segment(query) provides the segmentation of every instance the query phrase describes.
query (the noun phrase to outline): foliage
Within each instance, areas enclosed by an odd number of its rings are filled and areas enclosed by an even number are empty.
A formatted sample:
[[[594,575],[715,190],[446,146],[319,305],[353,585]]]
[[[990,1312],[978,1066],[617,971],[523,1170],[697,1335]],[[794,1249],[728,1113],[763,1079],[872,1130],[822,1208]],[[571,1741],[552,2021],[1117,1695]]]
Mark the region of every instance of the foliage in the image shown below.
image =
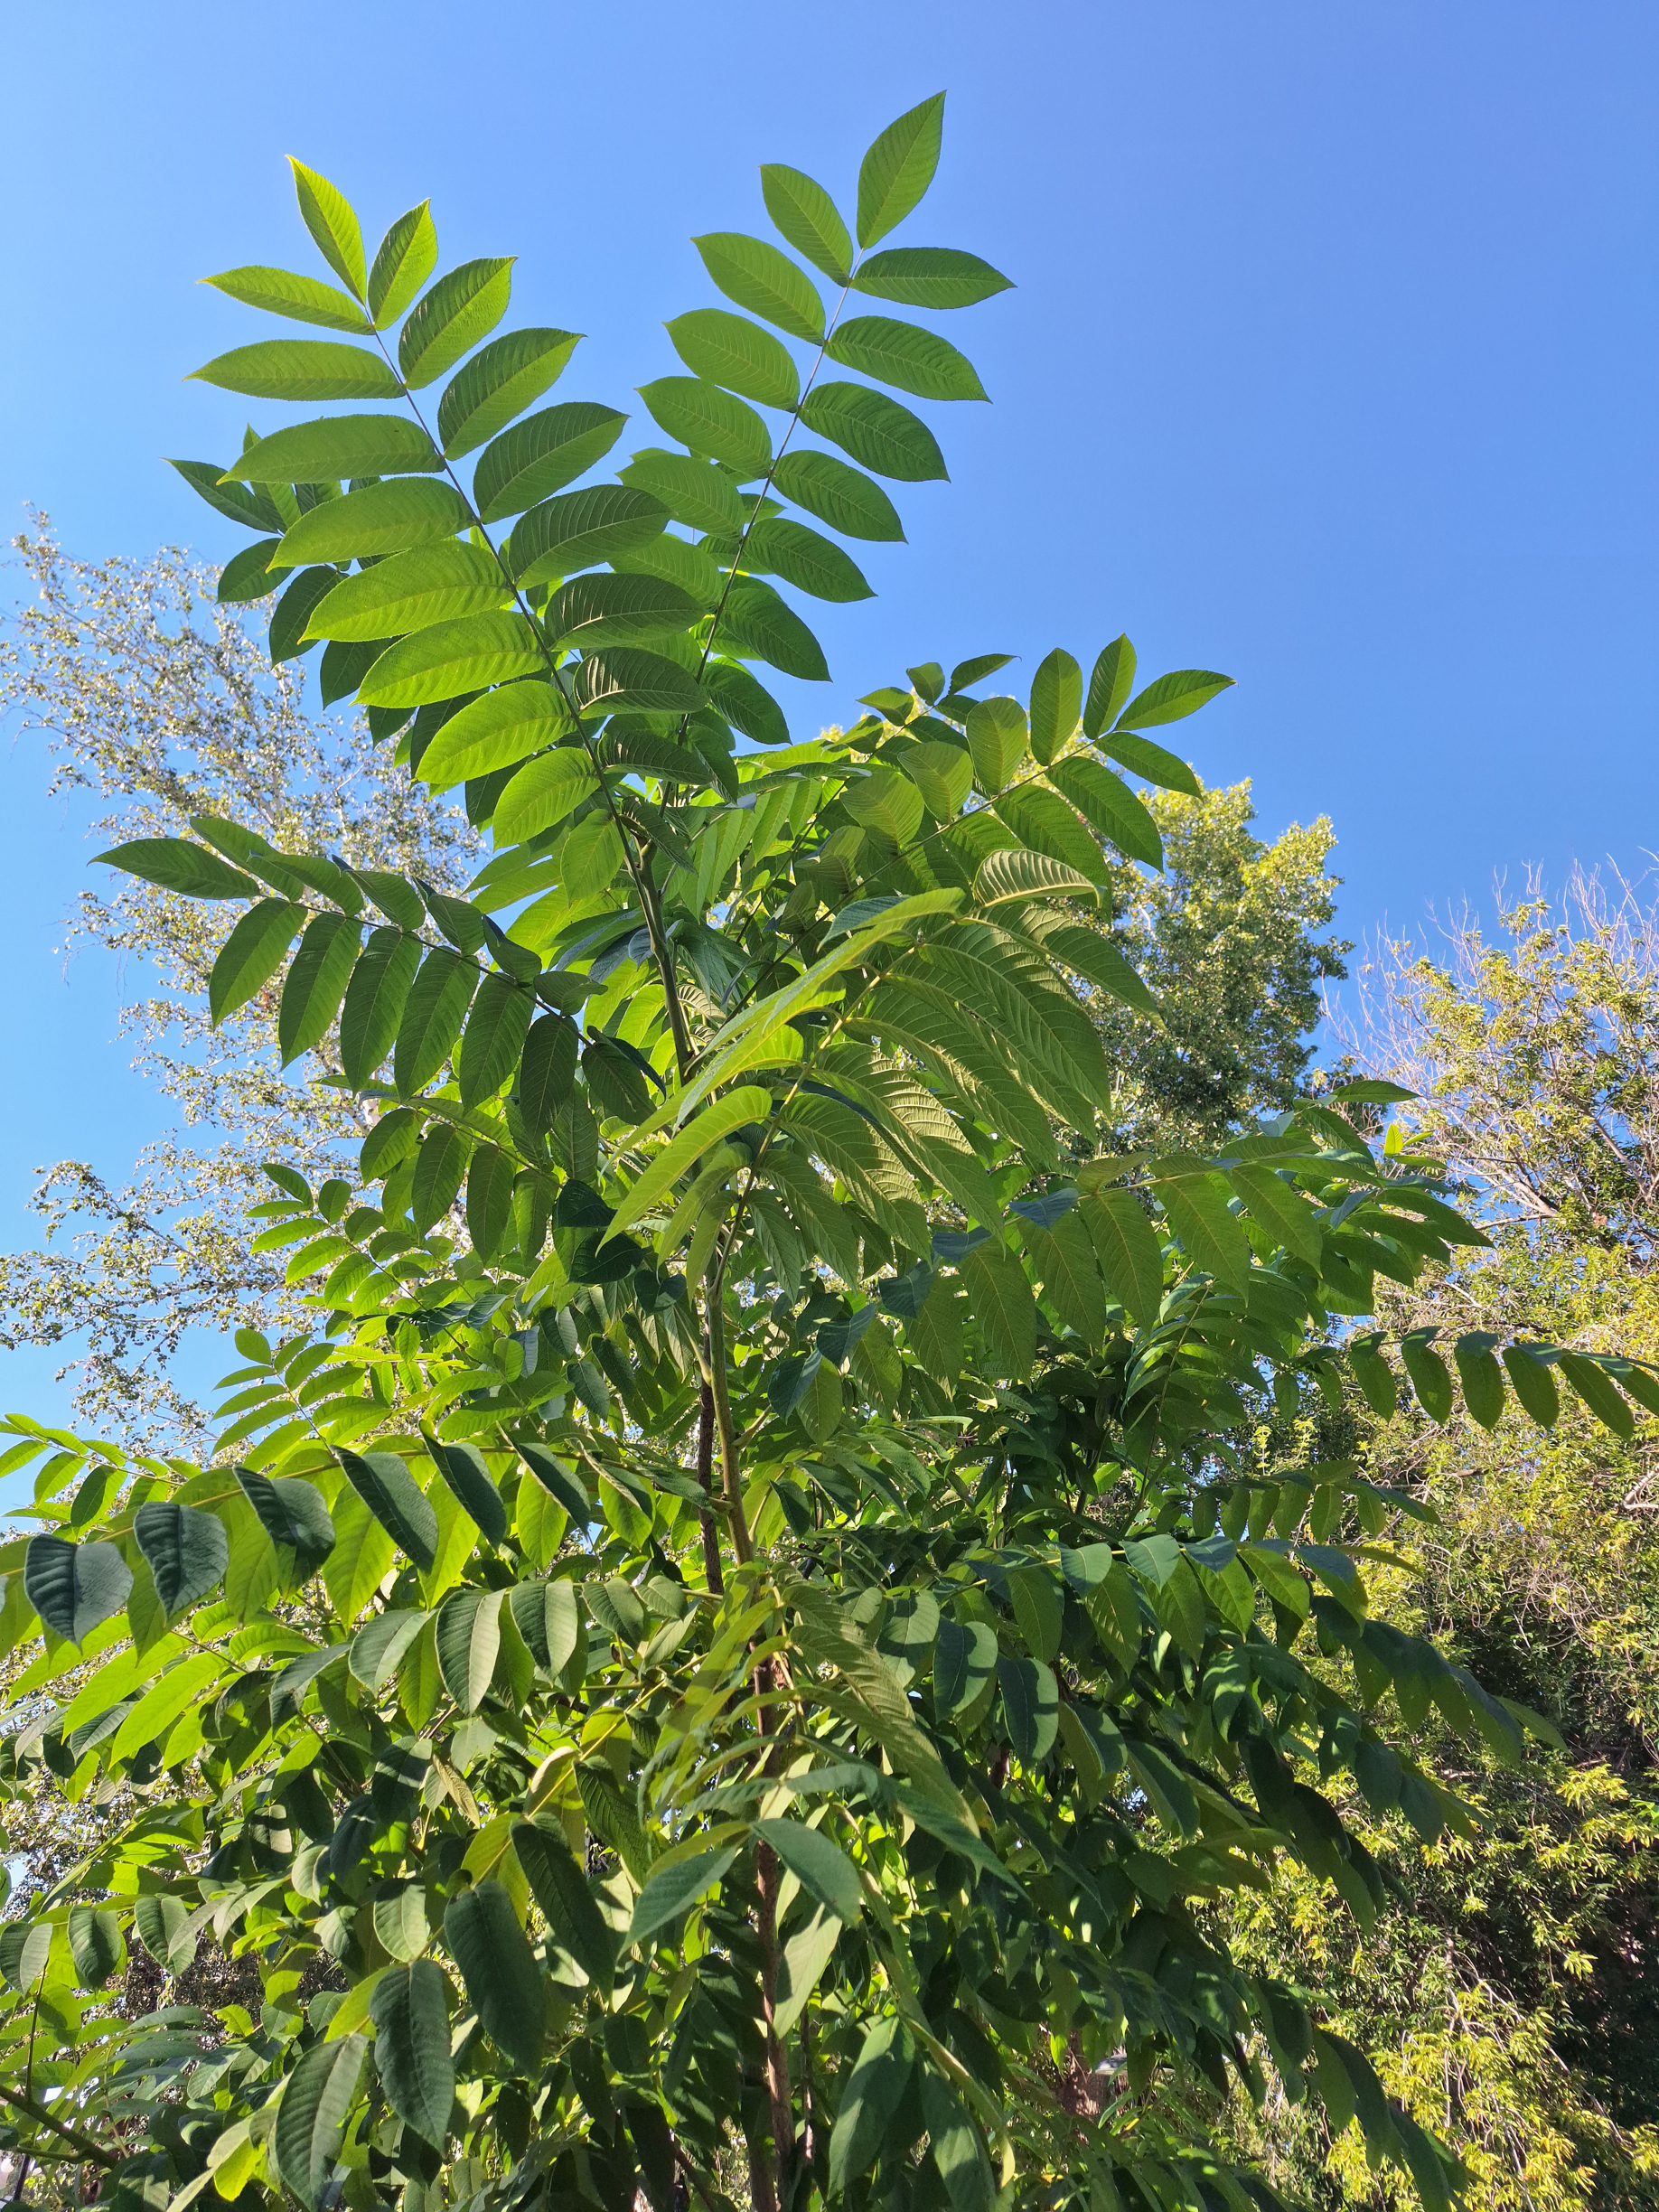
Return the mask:
[[[1227,680],[1187,670],[1139,687],[1129,642],[1041,663],[1024,703],[982,691],[1003,655],[911,669],[848,731],[796,745],[749,661],[811,673],[822,656],[772,576],[811,595],[847,595],[852,557],[780,503],[856,538],[898,528],[883,488],[942,472],[932,430],[876,384],[819,380],[825,358],[925,398],[974,397],[974,372],[931,327],[844,314],[848,290],[933,311],[969,305],[1006,283],[970,254],[879,245],[932,181],[943,101],[926,101],[881,135],[859,173],[856,255],[829,195],[792,170],[762,172],[781,236],[842,290],[832,315],[799,262],[761,239],[699,239],[712,281],[748,315],[700,309],[668,326],[692,374],[645,388],[663,446],[586,485],[624,417],[585,400],[532,413],[573,351],[562,331],[501,336],[511,264],[480,260],[442,276],[425,205],[396,222],[370,267],[340,193],[296,164],[301,212],[340,283],[247,268],[214,280],[255,305],[365,338],[244,347],[199,373],[258,395],[396,401],[258,436],[229,469],[181,464],[206,494],[266,534],[248,569],[292,571],[270,621],[275,657],[326,639],[322,684],[492,830],[495,853],[464,900],[202,813],[191,836],[125,843],[117,867],[239,911],[209,986],[227,1013],[276,977],[285,1054],[336,1032],[344,1082],[381,1106],[352,1184],[275,1164],[259,1238],[314,1300],[311,1329],[277,1345],[245,1332],[210,1464],[162,1463],[12,1422],[43,1530],[4,1551],[5,1632],[26,1654],[10,1786],[134,1802],[135,1814],[0,1936],[8,2101],[31,2155],[99,2164],[117,2204],[286,2192],[305,2206],[680,2202],[755,2205],[1238,2204],[1272,2190],[1216,2151],[1206,2102],[1230,2082],[1318,2105],[1442,2206],[1457,2169],[1335,2027],[1324,1991],[1254,1973],[1214,1934],[1217,1900],[1294,1865],[1368,1926],[1382,1879],[1344,1799],[1431,1842],[1473,1823],[1405,1741],[1428,1713],[1513,1760],[1533,1718],[1368,1609],[1392,1517],[1423,1510],[1342,1459],[1255,1461],[1251,1429],[1388,1368],[1375,1340],[1335,1352],[1327,1325],[1480,1240],[1419,1158],[1373,1153],[1343,1111],[1376,1086],[1293,1107],[1216,1151],[1100,1154],[1113,1078],[1091,1008],[1156,1002],[1088,912],[1122,857],[1159,864],[1157,822],[1109,761],[1178,789],[1188,772],[1146,733],[1202,706]],[[1555,1372],[1611,1419],[1659,1387],[1630,1362],[1461,1345],[1466,1402],[1538,1404]],[[174,1972],[209,1935],[259,1971],[261,2007],[165,2008],[134,2022],[100,1996],[136,1945]],[[1450,1372],[1419,1344],[1405,1352],[1424,1396],[1452,1398]],[[470,1251],[439,1229],[464,1189]]]
[[[88,1223],[70,1248],[10,1253],[0,1303],[0,1346],[70,1344],[89,1330],[86,1354],[76,1353],[78,1416],[160,1448],[202,1449],[209,1439],[202,1409],[178,1392],[170,1370],[181,1339],[193,1326],[222,1337],[239,1325],[293,1329],[304,1315],[273,1261],[248,1252],[243,1212],[264,1194],[258,1162],[275,1153],[320,1178],[342,1139],[360,1143],[372,1119],[353,1097],[323,1082],[284,1080],[274,1062],[276,990],[263,990],[214,1027],[207,1017],[207,981],[220,938],[212,912],[136,876],[81,894],[65,943],[67,955],[94,944],[118,951],[144,980],[122,1021],[139,1044],[138,1064],[183,1122],[147,1148],[131,1182],[113,1186],[92,1163],[66,1159],[43,1171],[33,1203],[52,1239]],[[116,838],[173,834],[203,811],[228,813],[275,841],[337,850],[357,864],[397,868],[456,892],[471,872],[477,840],[462,817],[400,773],[386,774],[357,717],[319,722],[303,711],[298,662],[273,664],[235,602],[214,603],[215,576],[169,549],[143,563],[70,559],[41,519],[14,543],[36,594],[0,633],[0,711],[48,736],[53,792],[92,791],[109,811],[93,826]],[[323,1039],[306,1064],[323,1077],[338,1071]]]
[[[1649,1446],[1569,1409],[1547,1436],[1504,1416],[1489,1429],[1462,1414],[1437,1426],[1407,1388],[1393,1420],[1372,1422],[1369,1470],[1413,1490],[1439,1517],[1416,1545],[1417,1570],[1377,1603],[1554,1720],[1564,1744],[1519,1774],[1475,1769],[1459,1748],[1424,1738],[1420,1751],[1442,1774],[1461,1772],[1487,1815],[1482,1849],[1402,1852],[1377,1941],[1346,1965],[1338,2016],[1369,2047],[1400,2053],[1384,2076],[1456,2145],[1475,2176],[1472,2205],[1651,2204],[1659,2194],[1659,2088],[1649,2020],[1659,1874],[1654,1746],[1659,1738],[1659,1587]],[[1577,874],[1558,904],[1537,890],[1501,917],[1505,942],[1491,944],[1467,916],[1435,951],[1396,947],[1372,976],[1364,1024],[1348,1033],[1353,1054],[1421,1094],[1407,1110],[1413,1142],[1438,1153],[1478,1195],[1493,1247],[1433,1283],[1393,1289],[1388,1309],[1395,1327],[1533,1332],[1577,1351],[1659,1352],[1654,1289],[1654,1069],[1659,1016],[1655,916],[1636,894]],[[1322,1936],[1307,1908],[1276,1923],[1261,1914],[1242,1946],[1264,1964],[1302,1954]],[[1369,2202],[1372,2184],[1355,2175],[1352,2195]]]

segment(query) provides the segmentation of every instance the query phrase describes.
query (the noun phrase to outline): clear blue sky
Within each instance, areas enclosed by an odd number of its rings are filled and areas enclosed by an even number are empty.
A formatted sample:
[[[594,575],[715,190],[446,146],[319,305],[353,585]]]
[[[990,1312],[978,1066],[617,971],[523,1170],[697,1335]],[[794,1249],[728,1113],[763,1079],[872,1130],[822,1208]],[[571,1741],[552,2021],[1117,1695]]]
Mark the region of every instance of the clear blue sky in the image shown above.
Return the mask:
[[[940,182],[902,238],[979,250],[1019,286],[954,323],[995,404],[938,410],[953,483],[901,492],[910,545],[871,551],[878,600],[823,622],[836,685],[796,691],[791,707],[828,718],[909,662],[1002,649],[1034,662],[1057,642],[1083,657],[1127,628],[1146,668],[1213,666],[1240,685],[1177,736],[1209,781],[1252,775],[1265,830],[1327,811],[1337,827],[1347,935],[1418,922],[1430,903],[1488,898],[1495,871],[1605,858],[1639,871],[1654,826],[1656,196],[1659,17],[1650,2],[1524,5],[1522,0],[843,0],[840,5],[408,5],[292,0],[282,11],[63,3],[7,14],[0,498],[9,533],[32,499],[80,555],[141,554],[174,540],[220,560],[239,542],[155,458],[229,449],[244,406],[180,377],[254,331],[255,317],[192,286],[200,275],[248,260],[309,267],[282,156],[294,151],[350,192],[370,231],[430,193],[445,258],[520,253],[514,316],[590,333],[561,390],[615,402],[671,362],[661,320],[711,298],[688,236],[762,225],[757,163],[803,166],[848,202],[859,153],[891,116],[942,85],[951,91]],[[75,1152],[117,1177],[163,1116],[126,1070],[114,962],[85,958],[66,976],[52,951],[89,855],[80,811],[46,802],[41,741],[6,733],[0,835],[9,1050],[0,1096],[0,1217],[6,1246],[33,1239],[22,1203],[35,1164]],[[0,1359],[0,1403],[61,1414],[48,1357]]]

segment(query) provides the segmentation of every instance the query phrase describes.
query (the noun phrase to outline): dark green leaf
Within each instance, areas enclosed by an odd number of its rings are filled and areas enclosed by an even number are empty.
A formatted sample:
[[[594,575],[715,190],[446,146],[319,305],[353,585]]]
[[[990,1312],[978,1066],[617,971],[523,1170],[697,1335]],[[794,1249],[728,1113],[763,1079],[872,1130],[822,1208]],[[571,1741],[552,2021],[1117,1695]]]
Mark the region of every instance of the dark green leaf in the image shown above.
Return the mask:
[[[749,513],[730,478],[713,462],[649,447],[637,454],[619,473],[623,483],[656,499],[667,509],[670,518],[693,529],[716,533],[740,531]]]
[[[1157,1320],[1163,1295],[1163,1263],[1157,1237],[1139,1199],[1129,1190],[1107,1188],[1083,1201],[1081,1209],[1108,1288],[1134,1318],[1145,1327]]]
[[[149,1566],[164,1611],[170,1617],[193,1605],[217,1585],[224,1572],[230,1552],[225,1524],[216,1516],[167,1499],[149,1499],[138,1506],[134,1517],[134,1533],[140,1551]]]
[[[853,459],[881,474],[905,483],[945,479],[949,476],[937,444],[923,422],[898,403],[866,387],[831,381],[814,387],[801,406],[801,418],[810,429],[846,450]]]
[[[1057,1684],[1051,1667],[1033,1658],[999,1657],[997,1668],[1009,1740],[1017,1757],[1029,1767],[1045,1762],[1057,1739],[1059,1700]]]
[[[132,839],[94,858],[135,876],[193,898],[209,899],[257,896],[259,886],[210,850],[183,839],[166,838]]]
[[[830,2143],[829,2180],[830,2196],[839,2196],[875,2164],[910,2080],[914,2060],[914,2048],[902,2021],[895,2016],[880,2020],[868,2030],[841,2095]]]
[[[379,353],[339,342],[285,339],[258,342],[218,356],[192,373],[191,379],[240,394],[299,403],[354,398],[397,399],[404,387]]]
[[[279,1551],[290,1553],[298,1579],[306,1579],[333,1551],[336,1539],[334,1526],[321,1494],[311,1484],[296,1478],[271,1478],[239,1466],[235,1476],[263,1529]]]
[[[1144,804],[1118,776],[1092,760],[1075,756],[1052,764],[1047,773],[1048,782],[1076,806],[1101,836],[1129,856],[1156,868],[1163,866],[1163,847],[1156,824]]]
[[[279,1004],[277,1029],[280,1057],[285,1066],[322,1040],[331,1027],[347,988],[359,951],[360,933],[356,923],[344,915],[318,914],[309,922],[289,969]]]
[[[1401,1356],[1420,1404],[1431,1419],[1443,1425],[1449,1420],[1454,1399],[1449,1372],[1421,1333],[1408,1332],[1401,1345]]]
[[[497,435],[559,378],[581,335],[550,328],[532,328],[509,333],[483,348],[445,389],[438,408],[438,436],[445,455],[453,458],[466,453]]]
[[[533,994],[505,974],[494,973],[485,976],[468,1019],[455,1066],[462,1106],[469,1108],[494,1096],[519,1064],[535,1003]]]
[[[787,745],[791,735],[783,709],[751,673],[732,662],[711,660],[703,673],[703,685],[720,715],[745,736],[761,745]]]
[[[1057,647],[1045,657],[1034,676],[1030,698],[1029,718],[1031,753],[1045,766],[1053,761],[1077,727],[1082,708],[1082,678],[1080,667],[1071,654]]]
[[[487,1542],[499,1545],[507,1531],[506,1508],[482,1452],[474,1444],[463,1440],[443,1442],[428,1436],[424,1439],[441,1476]]]
[[[273,2139],[274,2159],[284,2184],[309,2212],[322,2212],[344,2136],[346,2123],[356,2099],[369,2040],[363,2034],[351,2034],[334,2041],[316,2042],[300,2059],[284,2087]]]
[[[854,290],[904,305],[942,311],[972,305],[1011,286],[1012,282],[976,255],[949,248],[898,248],[873,255],[863,262],[851,282]]]
[[[1126,635],[1121,635],[1101,651],[1091,676],[1088,697],[1082,718],[1084,736],[1096,740],[1113,720],[1128,696],[1135,680],[1136,653]]]
[[[705,693],[685,670],[661,656],[635,648],[615,647],[588,655],[580,664],[575,687],[576,704],[584,716],[630,710],[647,712],[691,713],[707,703]]]
[[[568,402],[543,410],[508,429],[484,448],[475,467],[473,490],[480,518],[487,523],[527,510],[585,473],[613,447],[628,417],[620,411],[589,402]]]
[[[951,2085],[931,2068],[923,2067],[921,2076],[922,2106],[926,2123],[933,2162],[943,2180],[951,2212],[989,2212],[997,2198],[997,2187],[982,2142],[964,2104]]]
[[[423,202],[397,220],[388,230],[378,249],[367,280],[367,301],[377,329],[384,329],[401,315],[430,276],[437,259],[437,240],[427,202]]]
[[[389,475],[403,472],[437,473],[444,464],[425,431],[417,424],[393,414],[354,414],[323,417],[279,430],[246,449],[224,473],[229,480],[284,484],[341,482],[349,478]]]
[[[648,1878],[637,1899],[625,1941],[629,1944],[648,1945],[652,1937],[684,1914],[724,1877],[736,1858],[735,1847],[720,1851],[710,1851],[674,1862]]]
[[[650,492],[622,484],[601,484],[550,499],[529,511],[515,526],[505,548],[509,566],[522,586],[569,576],[615,558],[660,537],[669,519],[668,506]]]
[[[760,521],[750,530],[744,547],[743,562],[745,568],[777,574],[797,587],[829,602],[848,602],[873,596],[871,587],[856,565],[842,549],[799,522],[783,517]]]
[[[492,2041],[519,2074],[532,2074],[540,2063],[544,2032],[542,1983],[533,1954],[518,1923],[508,1890],[499,1882],[487,1879],[451,1898],[444,1922],[445,1939],[463,1975],[469,2000]]]
[[[389,1965],[375,1982],[370,2009],[377,2031],[374,2051],[376,2068],[392,2112],[424,2140],[441,2151],[447,2137],[455,2086],[448,2010],[449,1985],[441,1969],[430,1959]]]
[[[446,1214],[458,1195],[470,1156],[472,1139],[451,1123],[432,1123],[420,1145],[409,1194],[410,1214],[417,1229],[424,1234]]]
[[[585,1526],[594,1519],[594,1505],[573,1469],[541,1445],[520,1440],[515,1447],[543,1488],[562,1506],[579,1528]]]
[[[556,1940],[603,1993],[608,1992],[614,1969],[614,1943],[597,1907],[586,1869],[578,1866],[562,1832],[539,1823],[520,1822],[512,1829],[513,1850]]]
[[[741,307],[795,336],[813,342],[821,340],[824,330],[823,306],[815,286],[801,269],[776,248],[743,233],[716,233],[692,239],[717,288]]]
[[[435,1645],[439,1671],[445,1687],[460,1712],[475,1713],[490,1686],[501,1648],[500,1614],[504,1594],[501,1590],[473,1588],[458,1589],[444,1600],[436,1619]]]
[[[239,918],[216,959],[209,979],[210,1015],[214,1026],[253,999],[279,968],[295,936],[305,919],[305,908],[284,899],[261,900]]]
[[[372,1081],[394,1042],[421,958],[419,940],[393,926],[374,928],[354,968],[345,995],[340,1026],[340,1051],[342,1070],[352,1087],[361,1088]]]
[[[976,372],[965,357],[937,334],[887,317],[853,318],[839,326],[829,341],[827,355],[839,363],[923,398],[938,400],[982,400],[987,398]]]
[[[395,1452],[377,1451],[362,1455],[342,1448],[338,1456],[349,1481],[379,1523],[422,1570],[430,1568],[436,1557],[438,1530],[435,1510],[415,1484],[403,1460]]]
[[[830,671],[820,644],[808,627],[771,586],[755,577],[740,576],[733,581],[721,617],[717,636],[726,652],[751,654],[802,680],[830,680]]]
[[[863,1893],[856,1870],[844,1852],[822,1832],[794,1820],[764,1819],[755,1822],[755,1832],[765,1840],[786,1868],[794,1874],[804,1889],[845,1924],[855,1922],[862,1909]]]
[[[466,1219],[469,1238],[475,1251],[486,1259],[493,1258],[501,1249],[511,1223],[515,1167],[509,1157],[493,1145],[481,1144],[476,1148],[468,1169],[466,1193]]]
[[[48,1629],[80,1646],[93,1628],[123,1609],[134,1579],[117,1545],[102,1542],[78,1544],[57,1536],[41,1533],[29,1539],[24,1555],[23,1590]]]
[[[578,576],[552,595],[544,619],[548,633],[557,642],[586,651],[600,644],[631,644],[688,630],[698,618],[700,610],[695,599],[674,586],[649,576],[598,574]]]
[[[270,574],[270,563],[280,548],[278,539],[267,537],[242,548],[222,568],[215,598],[220,605],[248,604],[268,595],[282,581],[282,573]]]
[[[274,666],[308,652],[316,641],[306,633],[312,615],[340,579],[333,567],[319,566],[303,569],[284,589],[272,614],[268,633],[268,647],[271,662]]]
[[[1503,1353],[1503,1361],[1521,1405],[1535,1423],[1545,1428],[1552,1427],[1559,1416],[1559,1393],[1546,1362],[1527,1346],[1513,1344]]]
[[[895,227],[918,203],[933,181],[939,160],[945,97],[942,91],[908,110],[881,133],[867,152],[860,166],[856,230],[859,246],[867,248]]]
[[[829,193],[804,173],[783,164],[763,164],[760,171],[764,205],[780,232],[810,263],[839,285],[847,285],[853,260],[852,240]]]
[[[1502,1371],[1494,1356],[1491,1337],[1476,1333],[1459,1336],[1453,1348],[1459,1373],[1466,1406],[1473,1418],[1486,1429],[1495,1429],[1502,1413],[1504,1398]]]
[[[885,492],[869,478],[830,455],[808,452],[783,454],[773,473],[773,485],[780,492],[844,534],[872,541],[903,541],[904,532],[898,515]]]
[[[1188,764],[1151,741],[1121,732],[1113,732],[1099,739],[1101,750],[1156,786],[1195,797],[1201,794],[1200,783]]]
[[[1634,1433],[1634,1418],[1629,1406],[1603,1368],[1581,1354],[1562,1351],[1558,1354],[1556,1365],[1598,1420],[1621,1438],[1627,1439]]]
[[[550,1013],[539,1017],[531,1026],[525,1043],[517,1092],[519,1107],[532,1132],[544,1134],[572,1092],[580,1035],[575,1023],[563,1014]]]

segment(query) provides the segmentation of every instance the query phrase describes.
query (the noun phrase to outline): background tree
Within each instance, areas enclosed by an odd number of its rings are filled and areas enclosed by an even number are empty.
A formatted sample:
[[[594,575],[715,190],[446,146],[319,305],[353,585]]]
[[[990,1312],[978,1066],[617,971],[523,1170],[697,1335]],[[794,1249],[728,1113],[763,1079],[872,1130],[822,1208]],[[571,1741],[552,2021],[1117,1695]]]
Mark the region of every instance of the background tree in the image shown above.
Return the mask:
[[[1367,1466],[1376,1478],[1407,1486],[1439,1516],[1414,1542],[1415,1568],[1378,1595],[1390,1620],[1425,1634],[1556,1722],[1562,1744],[1517,1773],[1476,1761],[1425,1719],[1422,1754],[1481,1803],[1489,1824],[1480,1846],[1382,1851],[1394,1893],[1373,1945],[1339,1959],[1343,2016],[1368,2048],[1394,2050],[1383,2075],[1454,2141],[1477,2177],[1472,2201],[1495,2206],[1652,2203],[1659,2194],[1659,2079],[1649,2021],[1659,1909],[1659,1509],[1651,1446],[1617,1416],[1611,1429],[1570,1401],[1544,1437],[1505,1411],[1485,1422],[1425,1400],[1406,1378],[1393,1418],[1365,1410]],[[1496,942],[1467,915],[1431,947],[1395,945],[1366,974],[1361,1018],[1345,1035],[1352,1059],[1419,1094],[1397,1117],[1411,1146],[1439,1155],[1477,1203],[1493,1247],[1429,1282],[1387,1289],[1377,1317],[1397,1330],[1530,1336],[1579,1352],[1659,1353],[1654,1260],[1659,1220],[1659,917],[1636,889],[1576,872],[1557,902],[1536,886],[1501,915]],[[1257,1914],[1251,1942],[1281,1962],[1327,1938],[1308,1898]],[[1369,2202],[1372,2181],[1351,2167],[1349,2193]],[[1290,2162],[1317,2168],[1320,2146],[1307,2142]]]

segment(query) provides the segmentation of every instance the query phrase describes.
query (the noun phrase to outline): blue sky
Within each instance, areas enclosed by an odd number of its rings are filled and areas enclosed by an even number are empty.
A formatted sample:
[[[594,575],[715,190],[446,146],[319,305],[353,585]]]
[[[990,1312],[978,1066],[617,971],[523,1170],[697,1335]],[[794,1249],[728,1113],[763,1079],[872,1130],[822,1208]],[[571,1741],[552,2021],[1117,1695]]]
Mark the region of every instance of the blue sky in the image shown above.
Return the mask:
[[[1240,686],[1177,734],[1207,781],[1252,775],[1264,829],[1328,812],[1338,832],[1346,935],[1420,923],[1430,904],[1489,900],[1495,873],[1605,860],[1642,870],[1654,820],[1656,186],[1659,17],[1649,5],[1167,0],[1163,5],[846,0],[832,10],[726,0],[723,7],[289,4],[277,16],[199,5],[64,5],[9,16],[0,502],[9,534],[33,500],[78,555],[144,554],[170,540],[220,560],[240,542],[156,458],[230,451],[246,405],[180,379],[210,355],[267,332],[193,279],[242,261],[311,267],[282,156],[295,152],[349,192],[370,232],[430,193],[445,259],[518,252],[514,317],[589,333],[560,392],[614,402],[673,363],[661,320],[711,298],[689,234],[764,226],[755,164],[779,159],[809,170],[848,205],[861,149],[892,116],[942,85],[950,94],[940,180],[898,239],[973,248],[1018,286],[947,326],[975,361],[995,404],[934,410],[953,481],[900,492],[909,545],[869,549],[876,599],[820,623],[836,680],[791,695],[808,728],[912,662],[1001,649],[1029,669],[1056,642],[1084,658],[1127,628],[1148,672],[1189,664],[1227,670]],[[0,749],[0,859],[11,1053],[0,1099],[0,1219],[9,1246],[33,1241],[23,1204],[36,1164],[74,1153],[117,1178],[165,1117],[127,1070],[115,963],[53,954],[89,855],[82,809],[45,800],[42,740],[10,728]],[[0,1355],[0,1403],[62,1417],[48,1355]]]

